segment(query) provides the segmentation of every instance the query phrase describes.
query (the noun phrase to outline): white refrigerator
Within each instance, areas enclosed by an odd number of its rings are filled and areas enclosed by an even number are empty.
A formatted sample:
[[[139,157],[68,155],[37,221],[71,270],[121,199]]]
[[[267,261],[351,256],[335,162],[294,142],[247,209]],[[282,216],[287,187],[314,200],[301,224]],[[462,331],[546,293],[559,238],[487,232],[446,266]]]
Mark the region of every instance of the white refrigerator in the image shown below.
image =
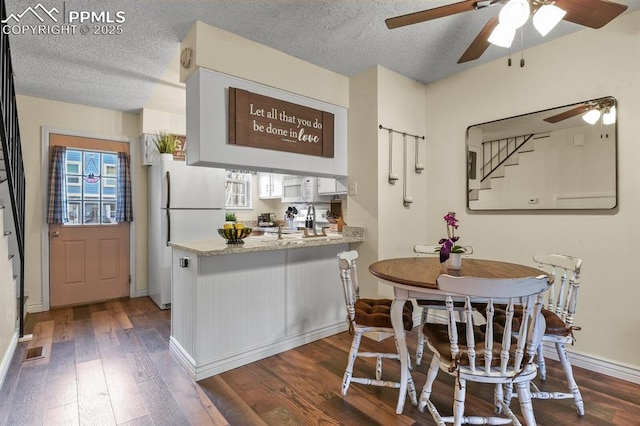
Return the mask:
[[[207,167],[189,166],[183,161],[160,160],[157,164],[151,165],[148,172],[148,294],[161,309],[167,309],[171,307],[172,248],[167,243],[206,239],[218,237],[217,229],[224,224],[225,214],[225,170]]]

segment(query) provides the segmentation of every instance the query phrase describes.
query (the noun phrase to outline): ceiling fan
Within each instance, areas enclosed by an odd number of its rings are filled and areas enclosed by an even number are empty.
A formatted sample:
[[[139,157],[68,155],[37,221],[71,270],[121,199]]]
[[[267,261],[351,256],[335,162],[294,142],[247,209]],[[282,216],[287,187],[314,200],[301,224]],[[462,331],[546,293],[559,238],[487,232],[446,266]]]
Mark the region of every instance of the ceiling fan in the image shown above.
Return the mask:
[[[595,124],[602,116],[603,124],[613,124],[616,119],[616,108],[614,98],[608,97],[585,102],[582,103],[568,110],[552,116],[543,119],[543,121],[550,123],[556,123],[583,114],[583,120],[590,124]]]
[[[469,0],[386,19],[384,23],[391,29],[428,21],[465,12],[503,4],[499,16],[492,17],[482,29],[457,62],[462,63],[478,59],[492,43],[504,47],[510,47],[516,29],[520,27],[531,17],[537,30],[544,36],[561,20],[567,21],[596,29],[604,26],[626,10],[629,6],[606,0]]]

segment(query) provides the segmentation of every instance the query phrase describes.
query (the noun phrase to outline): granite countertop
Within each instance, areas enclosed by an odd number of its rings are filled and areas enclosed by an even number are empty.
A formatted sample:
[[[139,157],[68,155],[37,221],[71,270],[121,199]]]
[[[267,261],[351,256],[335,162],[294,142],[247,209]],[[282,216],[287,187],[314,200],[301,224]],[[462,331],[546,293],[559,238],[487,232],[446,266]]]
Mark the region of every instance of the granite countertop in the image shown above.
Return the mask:
[[[361,242],[364,241],[364,227],[352,226],[345,226],[342,233],[328,233],[327,236],[318,237],[302,238],[298,235],[287,234],[283,235],[284,239],[278,241],[275,235],[250,236],[244,239],[244,244],[236,245],[226,244],[226,240],[220,237],[205,240],[201,240],[182,242],[170,242],[169,245],[200,256],[211,256],[266,251],[293,249],[351,243]]]

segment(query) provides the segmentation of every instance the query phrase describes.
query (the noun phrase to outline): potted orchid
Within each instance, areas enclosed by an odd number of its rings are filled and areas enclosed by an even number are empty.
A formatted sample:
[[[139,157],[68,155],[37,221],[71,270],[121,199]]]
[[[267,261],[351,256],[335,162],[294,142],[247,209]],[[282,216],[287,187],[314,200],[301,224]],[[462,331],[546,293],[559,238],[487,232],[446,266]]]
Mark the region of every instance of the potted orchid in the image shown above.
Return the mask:
[[[438,242],[441,246],[439,250],[441,263],[447,262],[448,269],[460,269],[461,261],[461,255],[465,252],[465,248],[456,244],[459,239],[459,236],[455,236],[455,232],[458,227],[458,221],[455,216],[455,212],[448,212],[444,217],[447,228],[447,238],[443,238]]]

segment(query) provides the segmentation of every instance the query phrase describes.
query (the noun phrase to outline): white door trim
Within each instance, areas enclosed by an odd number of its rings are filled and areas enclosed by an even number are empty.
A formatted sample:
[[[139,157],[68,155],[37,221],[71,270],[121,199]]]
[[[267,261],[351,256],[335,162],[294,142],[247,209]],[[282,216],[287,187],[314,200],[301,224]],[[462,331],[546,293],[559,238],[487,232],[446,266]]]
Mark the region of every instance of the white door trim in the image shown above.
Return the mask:
[[[48,195],[47,190],[48,186],[49,164],[49,138],[50,134],[56,134],[80,137],[116,141],[129,143],[130,149],[129,149],[131,168],[132,195],[136,194],[136,167],[137,161],[134,146],[131,139],[121,136],[107,136],[43,126],[41,129],[41,141],[42,151],[41,155],[42,167],[42,204],[43,210],[41,230],[41,288],[42,300],[40,305],[36,304],[27,304],[27,312],[36,312],[47,311],[50,309],[49,278],[49,225],[46,220],[48,207]],[[138,296],[135,289],[136,278],[135,271],[136,260],[135,256],[136,252],[135,221],[130,223],[130,251],[129,273],[131,277],[130,288],[130,297],[134,297]],[[136,204],[135,195],[132,199],[134,210],[135,211]]]

